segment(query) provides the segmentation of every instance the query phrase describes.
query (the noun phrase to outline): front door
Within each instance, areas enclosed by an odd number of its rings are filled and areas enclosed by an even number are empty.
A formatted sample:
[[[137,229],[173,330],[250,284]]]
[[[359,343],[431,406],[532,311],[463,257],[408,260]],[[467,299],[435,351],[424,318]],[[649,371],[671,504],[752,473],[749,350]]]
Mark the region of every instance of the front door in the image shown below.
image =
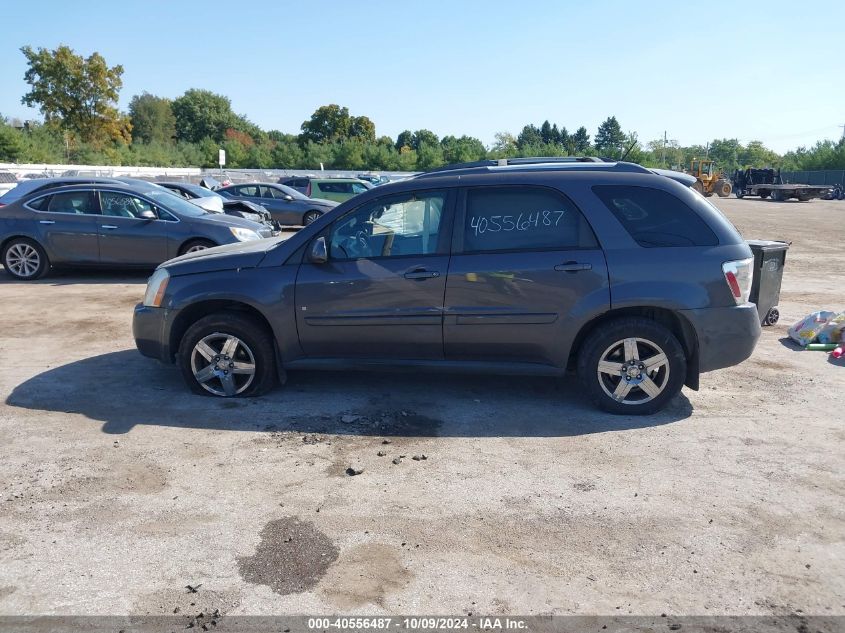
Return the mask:
[[[101,263],[136,266],[154,266],[168,259],[167,244],[168,222],[159,219],[153,220],[140,217],[143,211],[156,211],[155,206],[145,199],[124,193],[102,190],[100,194],[101,213],[99,230],[100,258]]]
[[[344,215],[323,233],[328,245],[329,261],[323,264],[302,262],[297,278],[296,301],[297,325],[302,347],[308,357],[391,359],[443,359],[442,324],[443,300],[449,256],[451,201],[446,191],[430,191],[395,195],[369,202]]]
[[[445,295],[444,346],[446,359],[538,363],[561,367],[567,362],[564,353],[580,324],[578,316],[608,310],[610,301],[607,268],[604,256],[589,225],[576,207],[556,190],[530,186],[482,187],[467,189],[455,227],[456,250],[451,258]]]
[[[36,219],[38,223],[37,228],[41,241],[47,249],[54,263],[69,263],[93,264],[99,262],[98,235],[99,216],[94,192],[90,190],[77,190],[72,192],[56,193],[33,201],[29,206],[38,210]]]

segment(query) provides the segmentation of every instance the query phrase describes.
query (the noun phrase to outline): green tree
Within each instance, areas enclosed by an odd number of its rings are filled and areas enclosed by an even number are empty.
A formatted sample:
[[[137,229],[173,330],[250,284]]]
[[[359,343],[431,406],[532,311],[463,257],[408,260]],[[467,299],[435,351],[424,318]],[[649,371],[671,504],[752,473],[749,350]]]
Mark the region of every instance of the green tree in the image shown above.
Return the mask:
[[[557,140],[555,136],[551,125],[548,119],[543,122],[540,128],[540,134],[543,144],[549,144],[557,142]]]
[[[499,132],[494,135],[495,141],[491,149],[492,158],[503,158],[516,156],[518,151],[517,140],[513,135],[507,132]]]
[[[580,126],[571,137],[571,142],[574,154],[579,155],[585,155],[590,149],[590,136],[585,127]]]
[[[219,142],[223,142],[226,129],[237,127],[237,116],[232,112],[230,99],[207,90],[197,89],[189,89],[181,96],[173,101],[172,109],[175,120],[176,139],[191,142],[200,142],[207,137]]]
[[[395,150],[400,151],[404,147],[412,148],[413,144],[413,133],[409,130],[405,130],[398,135],[395,144]]]
[[[441,146],[443,150],[443,158],[446,164],[451,164],[476,161],[486,158],[487,151],[483,144],[479,139],[465,135],[458,138],[451,136],[444,137],[441,142]]]
[[[535,146],[539,145],[543,142],[541,132],[535,125],[529,124],[524,127],[517,137],[517,145],[520,150],[522,150],[527,146]]]
[[[309,142],[318,143],[326,143],[346,139],[349,135],[352,123],[348,108],[333,104],[318,107],[310,119],[302,123],[300,140],[303,145]]]
[[[5,162],[17,162],[20,157],[24,155],[25,146],[24,145],[24,140],[20,131],[8,125],[0,118],[0,161]]]
[[[23,79],[30,85],[30,90],[22,99],[23,104],[40,109],[48,125],[70,132],[84,142],[99,147],[113,143],[129,143],[131,126],[127,118],[118,111],[116,106],[122,82],[123,67],[119,65],[109,67],[104,58],[96,52],[84,59],[67,46],[63,45],[52,51],[42,48],[34,50],[28,45],[20,49],[26,58],[28,67]]]
[[[597,152],[602,155],[614,158],[619,158],[625,150],[623,148],[626,140],[626,136],[615,116],[611,116],[600,125],[595,136],[595,147]]]
[[[376,135],[374,123],[366,116],[351,117],[348,137],[358,139],[363,142],[375,142]]]
[[[129,112],[132,128],[133,140],[137,142],[150,143],[154,142],[165,143],[171,143],[176,135],[176,120],[173,113],[171,100],[144,92],[140,95],[135,95],[129,103]]]

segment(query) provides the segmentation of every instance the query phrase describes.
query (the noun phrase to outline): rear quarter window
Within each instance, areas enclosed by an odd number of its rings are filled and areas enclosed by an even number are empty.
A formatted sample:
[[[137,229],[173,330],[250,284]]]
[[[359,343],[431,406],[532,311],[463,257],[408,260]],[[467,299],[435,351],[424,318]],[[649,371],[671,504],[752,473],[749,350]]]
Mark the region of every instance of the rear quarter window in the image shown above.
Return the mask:
[[[715,233],[701,217],[683,201],[670,193],[662,190],[648,187],[617,185],[596,185],[591,189],[599,198],[640,246],[647,248],[697,246],[701,247],[718,245],[719,241]]]

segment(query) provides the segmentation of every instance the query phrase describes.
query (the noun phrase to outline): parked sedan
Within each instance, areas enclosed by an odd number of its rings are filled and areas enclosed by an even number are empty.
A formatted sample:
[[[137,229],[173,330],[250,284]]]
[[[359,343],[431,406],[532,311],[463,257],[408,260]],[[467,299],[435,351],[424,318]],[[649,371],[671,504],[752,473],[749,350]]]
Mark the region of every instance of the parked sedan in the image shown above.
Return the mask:
[[[216,192],[230,199],[245,200],[262,205],[269,211],[273,219],[281,224],[292,225],[308,225],[339,204],[333,201],[312,199],[289,187],[272,183],[249,183],[232,185],[218,189]]]
[[[270,213],[262,206],[243,199],[234,200],[223,196],[216,192],[191,183],[173,182],[157,182],[157,184],[169,190],[187,200],[209,211],[218,211],[231,215],[248,219],[257,222],[267,224],[272,227],[272,219]],[[205,201],[213,202],[214,204],[209,204]]]
[[[264,225],[224,214],[212,214],[153,184],[145,189],[108,183],[66,186],[37,192],[0,209],[0,257],[7,273],[14,278],[24,280],[36,279],[46,274],[52,266],[109,266],[149,268],[176,256],[221,245],[261,239],[272,235],[272,231]]]

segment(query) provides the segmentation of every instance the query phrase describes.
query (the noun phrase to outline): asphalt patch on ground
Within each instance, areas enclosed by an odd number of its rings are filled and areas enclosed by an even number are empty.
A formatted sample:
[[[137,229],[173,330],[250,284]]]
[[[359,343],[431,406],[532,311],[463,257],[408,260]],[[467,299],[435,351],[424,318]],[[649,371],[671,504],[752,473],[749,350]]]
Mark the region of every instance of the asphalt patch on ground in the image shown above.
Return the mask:
[[[315,528],[312,523],[301,521],[294,517],[287,517],[269,522],[260,533],[260,541],[253,556],[238,558],[238,567],[241,577],[248,583],[267,585],[276,593],[282,595],[305,592],[315,586],[339,556],[339,550],[327,536]]]

